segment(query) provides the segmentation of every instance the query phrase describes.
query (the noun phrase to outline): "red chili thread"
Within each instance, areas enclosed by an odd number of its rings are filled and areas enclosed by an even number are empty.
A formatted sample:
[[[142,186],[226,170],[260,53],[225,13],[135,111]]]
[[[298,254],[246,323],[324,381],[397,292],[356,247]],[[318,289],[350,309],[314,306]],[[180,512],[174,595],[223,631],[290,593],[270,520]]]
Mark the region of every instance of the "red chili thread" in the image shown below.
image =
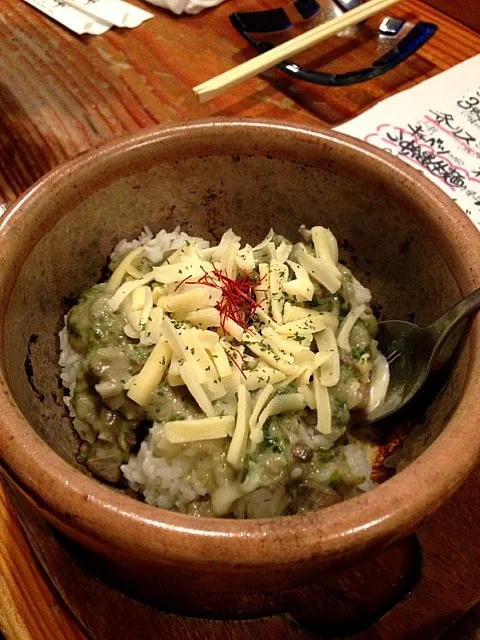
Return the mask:
[[[249,325],[256,310],[260,306],[254,296],[256,292],[260,291],[258,288],[264,278],[257,282],[251,280],[248,276],[238,277],[235,279],[230,278],[217,269],[215,269],[210,273],[206,273],[196,282],[185,282],[185,284],[202,284],[216,289],[222,291],[222,298],[215,306],[219,312],[220,316],[220,325],[223,332],[228,335],[225,325],[226,320],[230,319],[235,322],[245,330],[249,331]]]
[[[178,283],[174,290],[174,293],[178,291],[177,290],[191,278],[190,274],[189,276],[188,276]]]

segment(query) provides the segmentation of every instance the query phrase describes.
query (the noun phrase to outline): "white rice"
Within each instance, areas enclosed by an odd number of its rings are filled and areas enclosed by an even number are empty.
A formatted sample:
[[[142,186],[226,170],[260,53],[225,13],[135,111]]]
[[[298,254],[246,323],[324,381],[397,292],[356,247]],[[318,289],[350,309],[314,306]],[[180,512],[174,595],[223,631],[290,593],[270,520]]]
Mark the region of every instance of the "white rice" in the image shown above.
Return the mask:
[[[127,465],[122,465],[121,469],[131,488],[142,493],[147,503],[159,507],[167,509],[175,508],[180,509],[207,493],[206,489],[187,480],[186,476],[192,470],[192,459],[187,455],[183,454],[171,459],[155,456],[151,445],[152,437],[150,433],[146,440],[142,442],[138,455],[131,455]]]
[[[149,435],[142,444],[138,453],[130,455],[128,464],[122,465],[121,469],[131,488],[143,494],[146,502],[154,506],[169,509],[176,508],[181,510],[191,502],[206,495],[209,491],[200,483],[192,480],[192,470],[196,464],[195,451],[185,448],[182,454],[173,458],[159,457],[154,454],[156,435],[154,426]],[[350,443],[336,448],[337,453],[340,457],[331,462],[325,464],[320,473],[316,476],[316,480],[328,486],[340,467],[343,480],[354,488],[367,491],[376,486],[370,477],[372,472],[373,450],[362,442],[350,437]],[[302,437],[310,446],[315,443],[305,429]],[[216,463],[212,459],[212,473]],[[284,487],[279,493],[284,493]],[[329,441],[328,446],[333,446]]]
[[[178,225],[171,233],[163,229],[155,236],[149,227],[145,226],[142,232],[138,238],[131,241],[124,239],[119,242],[114,249],[110,257],[111,261],[115,261],[128,252],[142,245],[145,250],[145,255],[151,262],[156,263],[161,262],[165,253],[175,250],[183,246],[187,242],[194,243],[201,249],[205,249],[209,247],[209,242],[201,238],[190,236],[184,232],[183,233]]]
[[[76,418],[76,413],[71,404],[70,398],[73,396],[78,369],[83,357],[72,348],[68,339],[68,334],[66,324],[68,316],[64,316],[65,325],[59,333],[60,349],[60,353],[59,364],[61,368],[60,378],[64,387],[69,390],[69,394],[64,395],[63,399],[68,409],[69,413],[72,418]]]

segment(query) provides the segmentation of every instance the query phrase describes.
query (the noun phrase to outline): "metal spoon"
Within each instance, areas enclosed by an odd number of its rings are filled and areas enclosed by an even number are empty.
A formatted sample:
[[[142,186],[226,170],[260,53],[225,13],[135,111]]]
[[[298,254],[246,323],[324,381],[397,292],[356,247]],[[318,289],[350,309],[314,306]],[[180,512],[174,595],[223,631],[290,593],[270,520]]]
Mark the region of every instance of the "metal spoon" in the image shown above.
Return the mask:
[[[480,309],[480,288],[455,305],[434,323],[427,327],[423,327],[404,321],[386,321],[379,323],[377,337],[379,350],[385,355],[389,364],[390,372],[390,380],[385,400],[376,408],[365,416],[365,422],[374,422],[386,417],[397,411],[407,403],[417,393],[424,383],[434,363],[440,349],[451,332],[464,318]]]

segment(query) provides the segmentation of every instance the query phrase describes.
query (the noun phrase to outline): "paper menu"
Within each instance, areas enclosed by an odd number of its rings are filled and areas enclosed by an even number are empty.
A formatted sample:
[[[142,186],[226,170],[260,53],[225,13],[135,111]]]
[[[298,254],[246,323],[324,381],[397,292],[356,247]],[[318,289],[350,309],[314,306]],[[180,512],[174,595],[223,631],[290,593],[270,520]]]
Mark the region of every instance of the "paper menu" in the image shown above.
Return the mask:
[[[356,118],[336,129],[341,132],[357,137],[401,158],[428,176],[460,206],[480,231],[480,54],[412,88],[383,101]]]

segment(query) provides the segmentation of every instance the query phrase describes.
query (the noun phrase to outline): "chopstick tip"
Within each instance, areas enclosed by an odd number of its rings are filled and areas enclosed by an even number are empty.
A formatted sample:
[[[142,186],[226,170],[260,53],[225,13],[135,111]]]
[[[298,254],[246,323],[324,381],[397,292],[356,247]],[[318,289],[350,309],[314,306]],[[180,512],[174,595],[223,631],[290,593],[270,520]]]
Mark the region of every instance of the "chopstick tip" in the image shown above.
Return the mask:
[[[198,101],[200,104],[204,103],[208,101],[215,96],[217,92],[210,90],[202,85],[196,85],[192,90],[196,96]]]

